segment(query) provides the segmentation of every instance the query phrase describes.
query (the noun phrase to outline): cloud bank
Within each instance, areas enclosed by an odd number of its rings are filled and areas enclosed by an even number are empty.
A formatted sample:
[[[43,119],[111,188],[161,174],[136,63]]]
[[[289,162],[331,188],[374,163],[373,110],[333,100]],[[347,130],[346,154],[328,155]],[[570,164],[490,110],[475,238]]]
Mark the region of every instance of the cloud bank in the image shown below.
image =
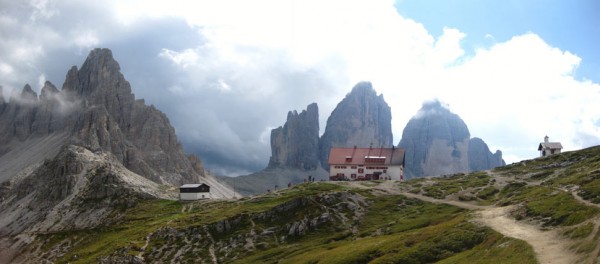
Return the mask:
[[[383,94],[392,109],[394,141],[399,142],[404,126],[425,101],[437,98],[466,121],[472,136],[483,138],[493,150],[501,148],[508,162],[535,157],[537,145],[547,134],[552,140],[561,141],[568,151],[600,143],[600,85],[590,81],[577,81],[574,76],[582,59],[558,47],[552,47],[533,32],[517,35],[507,41],[490,43],[488,35],[480,42],[489,44],[470,50],[465,50],[465,33],[459,28],[444,28],[441,35],[435,37],[419,22],[399,15],[392,1],[155,1],[105,1],[101,3],[39,0],[23,3],[1,0],[0,23],[0,82],[7,94],[27,83],[38,83],[48,79],[60,87],[69,66],[81,64],[92,47],[111,48],[135,94],[167,113],[187,151],[199,154],[209,169],[218,174],[238,175],[264,169],[270,156],[269,137],[271,128],[283,125],[288,110],[302,110],[313,101],[319,104],[322,133],[328,115],[357,81],[370,80],[378,92]]]

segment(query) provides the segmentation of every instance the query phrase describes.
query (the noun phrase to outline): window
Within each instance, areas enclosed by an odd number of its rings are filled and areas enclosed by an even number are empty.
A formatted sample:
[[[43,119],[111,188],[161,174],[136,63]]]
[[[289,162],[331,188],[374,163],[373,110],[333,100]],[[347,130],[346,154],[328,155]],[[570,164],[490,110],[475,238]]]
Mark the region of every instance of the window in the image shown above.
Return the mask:
[[[351,166],[351,169],[357,169],[357,166]]]
[[[356,174],[351,174],[351,178],[354,179],[356,179]]]
[[[368,157],[366,158],[365,159],[365,163],[368,163],[381,164],[385,163],[385,157]]]
[[[359,170],[358,168],[358,173],[364,173],[364,169],[360,168]]]

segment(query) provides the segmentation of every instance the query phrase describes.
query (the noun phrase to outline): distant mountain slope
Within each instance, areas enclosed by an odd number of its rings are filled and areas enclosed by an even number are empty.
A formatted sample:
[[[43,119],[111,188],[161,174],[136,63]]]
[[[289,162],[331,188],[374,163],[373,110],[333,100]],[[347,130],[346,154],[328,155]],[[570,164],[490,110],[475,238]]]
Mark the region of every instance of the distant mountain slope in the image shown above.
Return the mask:
[[[466,124],[459,116],[451,112],[438,101],[425,102],[422,107],[404,128],[402,138],[399,144],[399,148],[404,148],[406,152],[405,173],[409,177],[434,176],[488,169],[504,165],[501,152],[491,153],[483,140],[476,138],[470,140],[470,134]]]

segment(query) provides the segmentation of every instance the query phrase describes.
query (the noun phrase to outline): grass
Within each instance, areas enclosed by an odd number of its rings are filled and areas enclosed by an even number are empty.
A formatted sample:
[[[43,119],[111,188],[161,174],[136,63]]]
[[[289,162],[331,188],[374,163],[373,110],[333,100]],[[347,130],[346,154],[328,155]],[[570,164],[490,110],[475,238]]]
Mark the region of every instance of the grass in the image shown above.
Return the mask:
[[[251,228],[259,233],[268,228],[288,226],[292,222],[312,218],[335,208],[348,219],[343,223],[337,216],[332,216],[331,222],[307,231],[305,235],[288,235],[286,229],[276,228],[273,236],[262,237],[256,240],[256,250],[248,250],[241,247],[231,248],[226,253],[218,248],[214,250],[219,262],[250,263],[386,263],[394,262],[405,263],[433,262],[475,251],[483,243],[488,243],[496,235],[492,230],[470,223],[468,211],[453,206],[433,204],[414,199],[393,195],[376,196],[365,190],[354,190],[326,183],[300,185],[287,191],[236,201],[207,201],[183,204],[176,201],[146,201],[129,210],[117,224],[97,229],[50,235],[58,243],[68,237],[76,242],[76,246],[56,262],[61,263],[84,263],[97,262],[99,258],[124,250],[124,255],[138,255],[147,235],[160,229],[170,228],[176,232],[152,236],[144,256],[146,261],[161,262],[174,258],[176,250],[184,249],[177,262],[188,263],[204,260],[210,261],[207,239],[194,240],[193,234],[207,227],[216,243],[231,242],[250,233]],[[350,195],[364,196],[365,213],[358,221],[351,220],[355,212],[346,208],[344,197]],[[240,220],[228,230],[217,232],[213,227],[220,221],[234,221]],[[500,251],[489,260],[507,258]],[[294,209],[280,212],[277,208],[295,205]],[[278,212],[264,217],[258,217],[266,212]],[[189,247],[192,241],[199,246]]]
[[[492,198],[495,194],[499,192],[500,191],[496,188],[491,186],[488,186],[478,192],[476,196],[480,199],[485,200]]]
[[[512,176],[524,178],[526,176],[532,180],[544,180],[555,174],[558,176],[548,180],[548,185],[565,185],[569,184],[584,185],[600,178],[600,172],[598,169],[600,166],[600,146],[597,146],[577,151],[565,152],[557,155],[553,155],[546,157],[523,161],[502,167],[495,168],[494,171],[507,176]]]
[[[417,263],[432,262],[446,258],[455,254],[472,248],[483,241],[490,231],[489,229],[476,226],[466,221],[466,214],[461,214],[442,222],[420,228],[414,228],[404,232],[393,232],[389,234],[359,238],[346,239],[322,244],[322,240],[309,237],[294,244],[265,251],[234,261],[234,263],[362,263],[368,262],[373,263]]]
[[[442,204],[425,203],[417,199],[412,199],[401,196],[380,196],[370,199],[371,205],[368,212],[358,226],[360,231],[358,235],[362,237],[371,235],[378,230],[382,230],[386,233],[395,233],[413,229],[423,227],[445,221],[447,218],[464,211],[460,208]]]
[[[594,227],[594,223],[588,223],[566,230],[563,234],[563,235],[573,239],[580,239],[588,237],[592,232]]]
[[[411,183],[412,187],[417,187],[421,189],[424,195],[439,199],[443,199],[448,196],[459,192],[466,189],[483,187],[489,184],[491,177],[485,172],[474,172],[466,175],[462,173],[433,179],[435,182],[430,185],[423,185],[421,182]]]
[[[499,263],[511,264],[512,263],[519,264],[538,263],[535,257],[533,250],[530,245],[523,241],[519,240],[511,239],[493,231],[493,233],[488,236],[484,242],[469,250],[460,253],[446,259],[440,261],[438,264],[450,264],[467,263],[476,264]]]
[[[70,251],[57,261],[59,263],[85,263],[96,262],[99,257],[108,255],[117,249],[133,245],[141,247],[146,234],[154,231],[160,227],[164,226],[167,222],[176,218],[182,206],[181,203],[175,201],[155,200],[150,200],[142,202],[128,213],[125,218],[121,220],[119,224],[103,226],[98,228],[87,230],[62,232],[51,236],[67,237],[72,241],[76,241],[77,245],[76,249]]]
[[[314,195],[320,193],[345,190],[336,184],[321,183],[319,184],[302,184],[283,192],[266,195],[252,199],[244,199],[238,202],[232,201],[204,201],[184,204],[178,201],[158,200],[148,200],[140,202],[137,206],[124,213],[124,217],[113,224],[87,230],[63,232],[46,235],[44,239],[50,241],[54,245],[65,239],[76,242],[77,246],[56,261],[60,263],[85,263],[96,262],[100,256],[106,256],[120,248],[129,248],[138,249],[143,246],[147,234],[154,232],[160,228],[169,227],[182,229],[201,226],[234,217],[238,215],[259,212],[267,210],[298,197]],[[182,212],[183,205],[194,206],[191,211]],[[50,243],[44,247],[50,247]]]
[[[527,186],[515,183],[516,184],[506,186],[500,193],[505,198],[504,203],[513,203],[511,204],[523,203],[528,217],[539,219],[546,225],[554,226],[558,225],[563,226],[570,226],[578,224],[598,214],[599,210],[598,208],[587,206],[579,202],[569,193],[545,186]],[[512,189],[513,192],[507,191]]]

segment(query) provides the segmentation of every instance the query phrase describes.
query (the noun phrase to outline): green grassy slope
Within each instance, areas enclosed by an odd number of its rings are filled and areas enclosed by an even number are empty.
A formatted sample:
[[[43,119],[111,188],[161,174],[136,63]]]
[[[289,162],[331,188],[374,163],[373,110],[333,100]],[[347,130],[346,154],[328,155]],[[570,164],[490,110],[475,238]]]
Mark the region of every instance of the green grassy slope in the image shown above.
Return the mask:
[[[526,242],[506,237],[473,220],[476,215],[471,211],[444,204],[434,204],[392,193],[384,193],[370,188],[378,186],[380,182],[368,182],[357,188],[327,183],[310,183],[268,194],[227,201],[203,201],[184,203],[176,201],[149,200],[141,202],[134,207],[115,213],[109,224],[93,229],[40,235],[30,249],[38,248],[43,257],[57,263],[126,262],[231,263],[427,263],[536,263],[534,252]],[[443,199],[493,206],[520,205],[513,215],[515,219],[538,224],[543,228],[559,228],[565,238],[573,242],[570,248],[584,258],[598,252],[599,224],[593,220],[600,210],[592,204],[600,201],[600,147],[585,150],[517,163],[490,171],[427,179],[418,179],[396,184],[398,190]],[[584,201],[577,200],[578,194]]]
[[[89,263],[101,260],[108,262],[141,260],[146,262],[212,263],[213,259],[220,263],[391,263],[419,263],[446,260],[452,263],[465,262],[484,256],[491,261],[495,259],[506,261],[511,259],[535,261],[532,250],[520,241],[506,238],[490,229],[469,221],[472,217],[469,211],[452,206],[434,204],[398,195],[376,195],[370,190],[349,188],[327,183],[302,184],[284,191],[233,201],[204,201],[188,203],[155,200],[142,202],[133,208],[121,213],[119,220],[110,225],[94,229],[43,235],[38,239],[46,251],[53,252],[63,250],[64,254],[52,261],[60,263]]]

